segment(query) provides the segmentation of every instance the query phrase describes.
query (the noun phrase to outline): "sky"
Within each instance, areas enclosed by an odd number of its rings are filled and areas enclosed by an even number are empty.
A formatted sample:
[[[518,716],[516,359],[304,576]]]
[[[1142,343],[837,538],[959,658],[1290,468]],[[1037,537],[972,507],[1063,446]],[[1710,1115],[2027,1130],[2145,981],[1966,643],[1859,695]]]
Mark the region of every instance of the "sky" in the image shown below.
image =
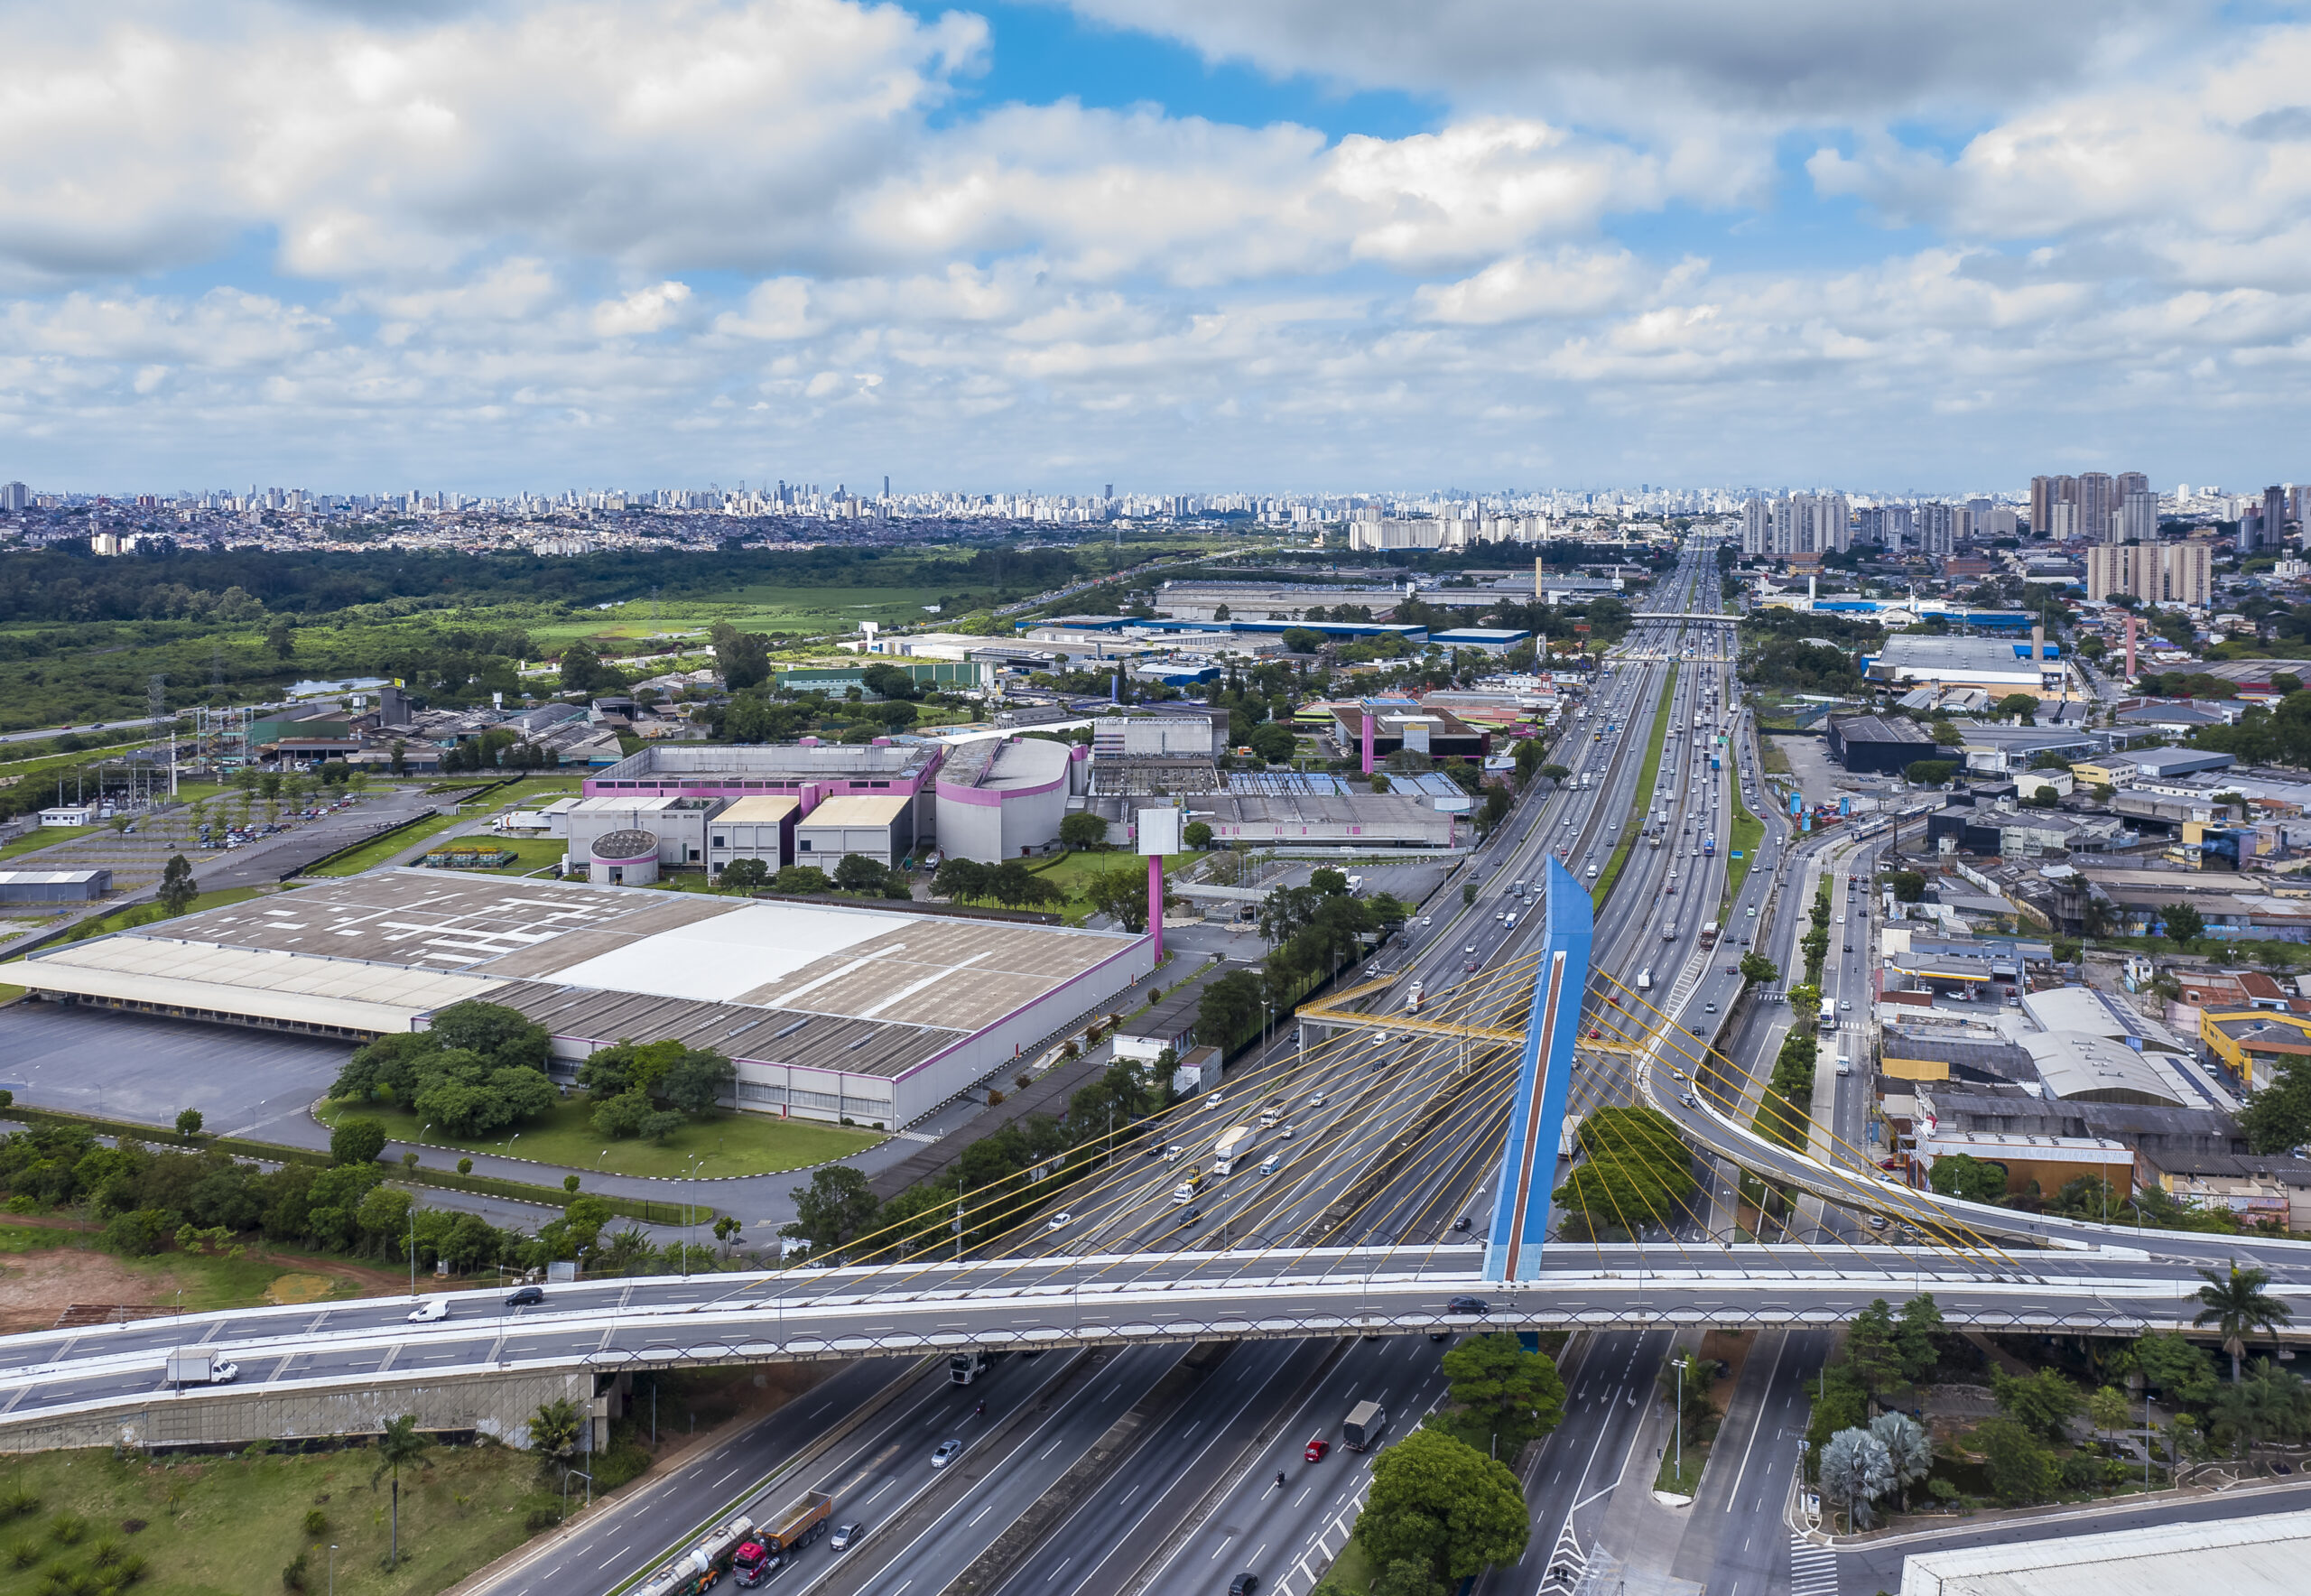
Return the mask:
[[[265,484],[339,492],[699,487],[788,480],[981,492],[1358,491],[1781,485],[1898,493],[2020,490],[2035,472],[2145,469],[2157,483],[2251,487],[2311,477],[2311,11],[2302,5],[1969,0],[1858,7],[1847,0],[1034,0],[955,7],[827,0],[118,0],[79,7],[0,1],[8,66],[0,91],[0,473],[45,490],[163,491]]]

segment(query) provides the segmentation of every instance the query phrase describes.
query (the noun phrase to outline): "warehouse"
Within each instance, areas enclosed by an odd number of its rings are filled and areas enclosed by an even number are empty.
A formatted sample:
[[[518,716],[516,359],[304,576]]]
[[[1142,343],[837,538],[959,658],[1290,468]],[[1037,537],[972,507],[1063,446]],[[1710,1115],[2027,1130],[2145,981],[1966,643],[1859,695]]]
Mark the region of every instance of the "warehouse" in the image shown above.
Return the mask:
[[[1955,757],[1944,754],[1925,731],[1907,719],[1870,716],[1832,718],[1828,724],[1828,748],[1831,758],[1850,773],[1900,775],[1912,762]]]
[[[0,870],[0,904],[86,902],[97,900],[111,889],[111,872],[106,868],[60,871]]]
[[[566,1078],[589,1053],[621,1040],[673,1040],[725,1053],[738,1067],[737,1106],[750,1110],[899,1127],[928,1113],[1113,999],[1153,968],[1151,938],[836,905],[773,902],[524,878],[512,880],[389,868],[45,951],[17,968],[32,994],[124,1010],[356,1039],[425,1028],[435,1010],[474,998],[517,1008],[552,1033],[557,1073]]]
[[[794,832],[801,804],[795,797],[764,793],[738,799],[713,815],[709,830],[709,868],[718,875],[726,865],[737,858],[759,859],[772,873],[794,861]]]
[[[816,863],[831,872],[845,855],[859,854],[886,868],[896,865],[910,853],[915,838],[911,821],[914,811],[911,800],[893,794],[846,794],[823,800],[794,826],[794,858],[798,863]]]
[[[948,756],[936,778],[935,808],[938,844],[945,855],[992,864],[1030,854],[1055,841],[1071,797],[1086,791],[1090,749],[1036,738],[1001,739],[983,738],[958,745]]]

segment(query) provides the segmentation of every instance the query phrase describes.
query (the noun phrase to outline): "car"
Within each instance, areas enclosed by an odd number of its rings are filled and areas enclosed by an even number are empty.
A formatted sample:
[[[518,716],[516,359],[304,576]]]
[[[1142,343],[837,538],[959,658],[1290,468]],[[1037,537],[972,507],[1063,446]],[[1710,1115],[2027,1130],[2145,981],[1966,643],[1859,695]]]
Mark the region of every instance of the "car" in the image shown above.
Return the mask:
[[[1444,1311],[1448,1315],[1487,1315],[1490,1312],[1489,1303],[1483,1299],[1471,1295],[1453,1295],[1448,1299]]]
[[[1685,1106],[1690,1109],[1699,1107],[1694,1094],[1690,1091],[1684,1091],[1679,1094],[1679,1100]]]
[[[1597,1027],[1592,1027],[1588,1034],[1589,1039],[1594,1040],[1601,1039],[1602,1034],[1601,1029]]]
[[[1718,1011],[1717,1005],[1712,1001],[1704,1003],[1704,1013],[1714,1014]]]
[[[1312,1095],[1308,1100],[1306,1106],[1310,1109],[1322,1109],[1325,1104],[1327,1100],[1325,1094],[1318,1093]]]
[[[1322,1461],[1329,1452],[1331,1443],[1326,1438],[1317,1437],[1310,1440],[1304,1450],[1304,1460],[1310,1462]]]
[[[1207,1109],[1216,1109],[1224,1108],[1226,1100],[1223,1093],[1214,1091],[1204,1100],[1203,1106]]]
[[[1840,1006],[1841,1011],[1850,1012],[1853,1007],[1850,1000],[1841,1001]]]
[[[1260,1585],[1258,1575],[1248,1573],[1240,1573],[1230,1582],[1227,1596],[1254,1596]]]
[[[1201,1221],[1201,1207],[1189,1207],[1180,1216],[1181,1226],[1192,1226]]]
[[[1072,1212],[1063,1211],[1053,1216],[1046,1221],[1046,1231],[1054,1232],[1066,1229],[1072,1221]]]
[[[1184,1155],[1184,1147],[1178,1144],[1173,1144],[1163,1148],[1163,1157],[1167,1162],[1175,1161]]]
[[[1681,1069],[1672,1069],[1670,1072],[1673,1079],[1683,1083],[1688,1079],[1685,1072]]]
[[[1617,995],[1610,995],[1608,999],[1610,1006],[1617,1007],[1621,1007],[1619,998]]]
[[[1471,1229],[1472,1221],[1470,1216],[1463,1215],[1455,1219],[1452,1228],[1454,1232],[1466,1232]]]
[[[1424,915],[1421,919],[1420,923],[1424,928],[1433,924],[1433,916]]]
[[[948,1439],[936,1448],[931,1457],[931,1466],[936,1469],[942,1469],[962,1451],[963,1443],[958,1439]]]
[[[1479,968],[1479,961],[1473,958],[1466,960],[1464,964],[1464,972],[1474,973]]]
[[[831,1533],[829,1548],[835,1553],[845,1552],[857,1543],[862,1534],[863,1526],[857,1523],[846,1523],[836,1526]]]
[[[1476,943],[1471,942],[1464,947],[1464,954],[1475,954],[1478,951]]]
[[[526,1285],[517,1288],[504,1299],[506,1307],[519,1307],[543,1304],[546,1297],[541,1286],[534,1285]]]

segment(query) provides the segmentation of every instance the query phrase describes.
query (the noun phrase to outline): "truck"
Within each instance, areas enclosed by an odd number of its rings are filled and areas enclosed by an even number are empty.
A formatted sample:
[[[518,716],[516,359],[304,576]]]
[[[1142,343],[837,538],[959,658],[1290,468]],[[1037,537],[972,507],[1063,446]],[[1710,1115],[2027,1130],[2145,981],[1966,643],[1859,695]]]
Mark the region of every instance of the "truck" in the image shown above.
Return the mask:
[[[1712,752],[1710,758],[1710,768],[1713,773],[1722,769],[1721,756],[1718,753]]]
[[[1821,1000],[1816,1028],[1824,1032],[1833,1031],[1837,1025],[1837,1012],[1834,1001],[1827,997]]]
[[[1362,1452],[1378,1442],[1386,1428],[1388,1416],[1385,1407],[1378,1402],[1367,1400],[1357,1404],[1350,1411],[1343,1424],[1343,1441],[1350,1451]]]
[[[834,1498],[824,1492],[806,1491],[766,1520],[748,1539],[759,1555],[747,1560],[743,1545],[736,1564],[741,1585],[755,1585],[780,1566],[784,1558],[824,1532],[831,1517]],[[752,1579],[747,1578],[747,1564],[751,1560],[757,1570]]]
[[[1649,846],[1657,849],[1661,845],[1661,834],[1659,830],[1656,829],[1648,832],[1648,839]]]
[[[1704,837],[1703,847],[1703,857],[1713,857],[1715,849],[1714,838],[1712,834]]]
[[[1835,1072],[1839,1076],[1849,1076],[1852,1072],[1850,1053],[1842,1050],[1837,1056]]]
[[[1416,1015],[1421,1012],[1424,992],[1424,983],[1416,979],[1408,990],[1403,1006],[1406,1013]]]
[[[1705,949],[1712,947],[1715,944],[1720,930],[1719,922],[1704,922],[1700,933],[1700,945]]]
[[[1280,1122],[1287,1105],[1280,1095],[1270,1099],[1262,1108],[1259,1118],[1259,1127],[1263,1129],[1272,1128]]]
[[[1649,968],[1639,970],[1636,982],[1636,989],[1641,992],[1649,991],[1652,987],[1652,979]]]
[[[1233,1162],[1249,1146],[1254,1136],[1253,1128],[1248,1125],[1238,1125],[1229,1129],[1220,1137],[1214,1146],[1214,1161],[1211,1167],[1213,1175],[1225,1175],[1232,1173]]]
[[[1003,1353],[974,1350],[951,1356],[949,1362],[951,1383],[961,1385],[971,1384],[988,1370],[992,1363],[1003,1357]]]
[[[237,1365],[218,1359],[212,1351],[202,1347],[173,1350],[166,1355],[163,1372],[164,1378],[172,1387],[201,1386],[231,1383],[237,1376]]]
[[[702,1596],[738,1565],[740,1552],[751,1545],[755,1528],[750,1519],[743,1515],[709,1531],[698,1545],[656,1572],[633,1591],[632,1596]],[[741,1572],[739,1583],[759,1583],[767,1569],[761,1569],[750,1580]]]

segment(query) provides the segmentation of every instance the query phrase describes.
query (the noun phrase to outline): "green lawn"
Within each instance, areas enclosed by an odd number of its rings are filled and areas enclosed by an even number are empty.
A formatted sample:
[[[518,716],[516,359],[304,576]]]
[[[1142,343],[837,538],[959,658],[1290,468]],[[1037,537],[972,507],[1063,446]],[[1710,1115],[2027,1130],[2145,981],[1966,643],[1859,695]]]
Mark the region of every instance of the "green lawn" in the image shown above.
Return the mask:
[[[739,589],[726,602],[668,601],[655,608],[645,598],[562,621],[530,625],[531,636],[553,646],[579,638],[627,645],[657,637],[694,646],[715,622],[725,621],[743,631],[813,635],[854,630],[861,619],[901,626],[961,617],[929,617],[923,608],[967,584],[959,573],[954,589],[852,587],[753,588]]]
[[[1675,1440],[1664,1452],[1653,1487],[1655,1490],[1689,1497],[1695,1496],[1706,1464],[1709,1446],[1688,1440],[1683,1449],[1681,1470],[1678,1466]]]
[[[1665,747],[1669,709],[1675,684],[1678,666],[1673,663],[1657,703],[1649,749],[1640,772],[1637,791],[1639,818],[1625,825],[1618,845],[1592,894],[1594,905],[1601,908],[1643,826],[1642,816],[1653,809],[1653,793]]]
[[[449,830],[469,818],[454,813],[446,813],[376,839],[344,855],[305,871],[306,876],[338,877],[357,875],[379,865],[399,852]]]
[[[302,1553],[307,1561],[302,1589],[318,1596],[333,1587],[339,1596],[421,1596],[443,1590],[529,1539],[528,1509],[548,1504],[529,1455],[501,1445],[435,1447],[401,1474],[399,1570],[386,1573],[388,1489],[370,1487],[376,1459],[367,1447],[303,1454],[230,1455],[160,1463],[104,1451],[36,1452],[11,1460],[7,1488],[37,1499],[34,1511],[0,1524],[0,1596],[114,1588],[106,1576],[134,1556],[143,1571],[132,1588],[163,1596],[239,1596],[285,1590],[282,1572]]]
[[[568,840],[560,838],[537,839],[505,837],[496,833],[487,833],[469,839],[459,839],[481,848],[494,847],[516,855],[515,862],[489,870],[460,870],[454,873],[461,875],[496,874],[500,875],[524,875],[548,868],[562,858],[568,851]]]
[[[1726,756],[1727,790],[1734,807],[1730,837],[1727,877],[1718,918],[1724,921],[1742,886],[1766,831],[1761,820],[1748,809],[1740,797],[1740,786],[1738,761],[1729,750]]]
[[[750,1113],[725,1114],[710,1121],[688,1123],[661,1145],[632,1138],[608,1142],[590,1128],[591,1105],[581,1093],[556,1106],[548,1115],[520,1130],[517,1140],[500,1137],[460,1141],[426,1126],[411,1111],[390,1106],[329,1101],[319,1111],[326,1123],[354,1115],[379,1119],[391,1137],[478,1153],[503,1153],[584,1173],[599,1170],[629,1175],[671,1177],[684,1174],[694,1154],[708,1156],[698,1172],[707,1178],[777,1173],[851,1155],[886,1139],[875,1131]]]

